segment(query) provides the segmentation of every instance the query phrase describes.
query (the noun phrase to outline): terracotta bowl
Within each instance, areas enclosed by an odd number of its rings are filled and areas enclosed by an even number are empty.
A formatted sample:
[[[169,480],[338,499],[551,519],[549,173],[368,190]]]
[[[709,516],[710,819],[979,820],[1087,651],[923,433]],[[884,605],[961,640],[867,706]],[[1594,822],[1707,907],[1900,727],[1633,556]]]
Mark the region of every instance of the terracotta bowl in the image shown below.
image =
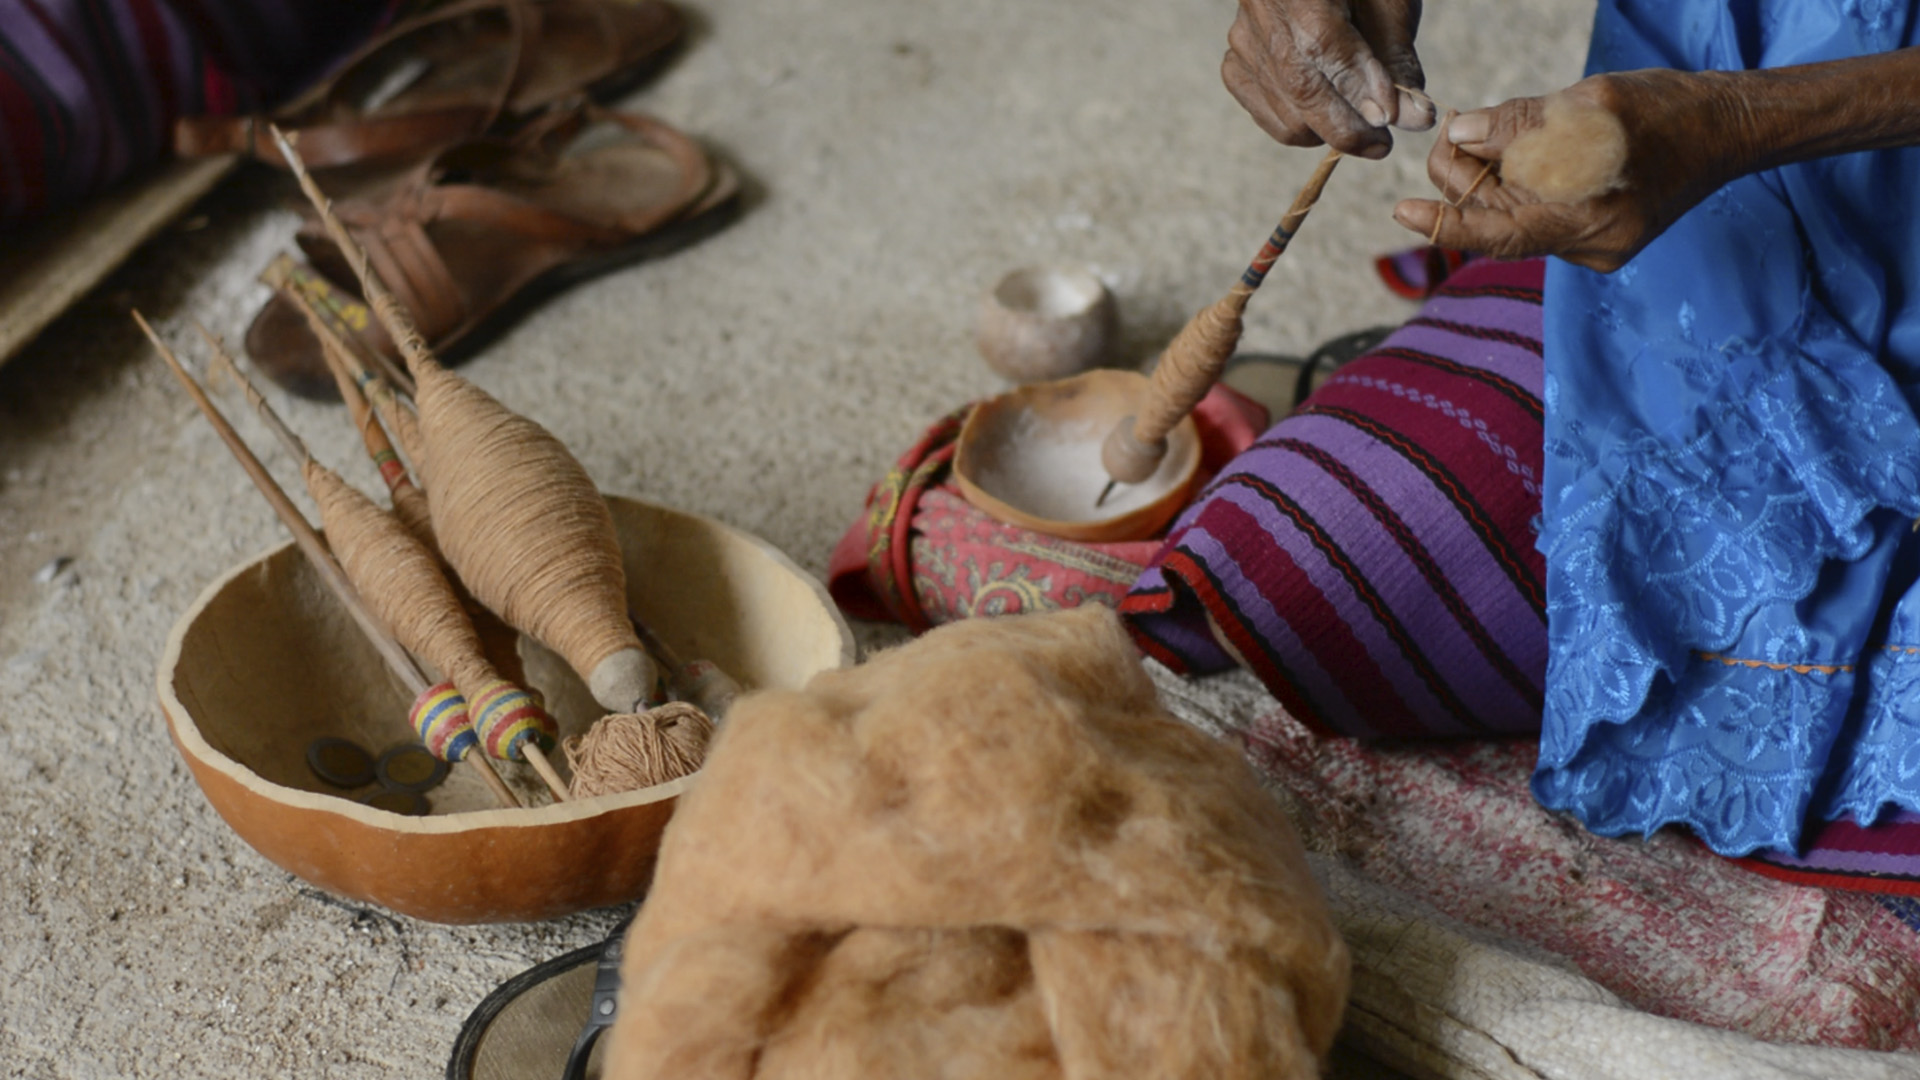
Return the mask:
[[[664,826],[691,777],[648,789],[555,805],[522,766],[502,764],[503,776],[530,801],[528,809],[501,809],[471,768],[460,766],[430,795],[431,815],[411,818],[362,805],[319,780],[306,764],[306,747],[321,735],[351,738],[374,752],[414,738],[406,720],[409,698],[291,543],[227,573],[204,591],[171,631],[158,672],[158,693],[173,739],[212,805],[239,835],[269,860],[329,892],[431,921],[453,923],[537,920],[633,899],[644,891]],[[630,605],[681,656],[711,658],[750,688],[798,688],[817,672],[847,665],[855,656],[851,633],[821,585],[770,544],[715,521],[628,498],[608,498],[626,558]],[[583,730],[598,716],[583,686],[549,653],[522,640],[528,680],[544,694],[565,735]]]
[[[955,477],[970,503],[1003,522],[1075,541],[1108,542],[1146,538],[1167,524],[1189,499],[1202,455],[1198,433],[1191,416],[1183,419],[1168,436],[1169,449],[1156,472],[1140,485],[1117,485],[1103,507],[1094,505],[1109,478],[1100,460],[1100,446],[1118,421],[1135,413],[1148,392],[1148,377],[1135,372],[1096,370],[1068,379],[1022,386],[982,403],[970,414],[959,437],[954,460]]]

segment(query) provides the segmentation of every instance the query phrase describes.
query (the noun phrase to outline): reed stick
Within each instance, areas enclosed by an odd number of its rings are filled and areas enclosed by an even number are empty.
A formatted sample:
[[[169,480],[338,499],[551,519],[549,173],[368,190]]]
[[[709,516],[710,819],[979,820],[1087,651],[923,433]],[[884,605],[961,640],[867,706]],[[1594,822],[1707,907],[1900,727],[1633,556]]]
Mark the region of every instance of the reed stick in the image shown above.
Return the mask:
[[[282,442],[289,453],[304,463],[313,460],[304,443],[278,415],[260,391],[242,371],[222,342],[196,321],[196,326],[217,359],[234,378],[262,420]],[[522,746],[527,759],[558,801],[570,801],[568,785],[562,780],[539,748],[530,741]],[[427,686],[423,678],[421,689]]]
[[[367,370],[363,357],[355,353],[320,314],[301,288],[282,274],[274,283],[302,314],[321,345],[321,353],[369,455],[387,485],[394,512],[423,543],[437,552],[427,497],[421,486],[416,484],[397,454],[387,429],[392,428],[416,471],[424,471],[423,449],[411,415],[400,416],[402,409],[385,379]]]
[[[189,372],[138,311],[131,312],[134,319],[213,428],[294,537],[295,543],[408,692],[416,697],[431,685],[411,657],[370,613],[320,537]],[[520,809],[523,805],[481,755],[467,755],[502,807]]]
[[[332,200],[318,187],[291,141],[278,126],[270,124],[268,129],[272,139],[292,171],[300,188],[315,208],[327,233],[360,282],[365,300],[387,330],[411,373],[419,366],[439,366],[407,310],[399,304],[369,264],[367,254],[348,232],[334,211]]]
[[[329,234],[361,282],[365,296],[414,376],[428,454],[427,473],[435,531],[443,554],[472,593],[506,620],[556,650],[583,679],[597,702],[616,714],[642,711],[655,699],[660,675],[624,616],[625,570],[614,526],[601,494],[582,465],[552,433],[441,366],[407,312],[396,301],[301,162],[289,139],[275,128],[272,134]],[[539,574],[523,572],[529,551],[549,552]]]

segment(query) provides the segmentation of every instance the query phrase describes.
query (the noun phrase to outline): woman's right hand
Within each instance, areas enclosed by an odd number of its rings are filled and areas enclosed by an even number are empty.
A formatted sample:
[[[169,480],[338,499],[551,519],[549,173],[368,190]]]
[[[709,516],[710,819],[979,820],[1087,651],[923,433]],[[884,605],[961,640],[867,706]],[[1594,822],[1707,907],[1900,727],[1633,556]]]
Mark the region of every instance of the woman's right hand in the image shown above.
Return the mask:
[[[1421,0],[1241,0],[1221,72],[1227,88],[1268,134],[1287,146],[1315,146],[1325,142],[1345,153],[1371,158],[1385,157],[1393,145],[1387,124],[1418,132],[1433,125],[1431,100],[1399,91],[1395,86],[1424,89],[1424,75],[1413,45],[1421,12]]]

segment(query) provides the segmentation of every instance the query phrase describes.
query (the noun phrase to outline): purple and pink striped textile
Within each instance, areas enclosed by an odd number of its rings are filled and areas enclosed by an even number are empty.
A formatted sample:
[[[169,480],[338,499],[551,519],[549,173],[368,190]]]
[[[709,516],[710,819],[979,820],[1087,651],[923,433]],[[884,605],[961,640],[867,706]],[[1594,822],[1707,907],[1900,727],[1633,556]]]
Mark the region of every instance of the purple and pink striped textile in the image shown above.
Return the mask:
[[[1435,291],[1420,313],[1375,349],[1340,368],[1319,390],[1232,463],[1179,519],[1162,549],[1122,605],[1143,649],[1178,671],[1222,670],[1234,660],[1211,633],[1208,620],[1293,715],[1329,731],[1360,736],[1459,736],[1525,733],[1539,729],[1546,656],[1543,560],[1534,547],[1542,457],[1541,262],[1479,260],[1460,269]]]
[[[1849,818],[1809,825],[1806,850],[1800,853],[1760,852],[1736,861],[1760,874],[1798,884],[1846,890],[1874,892],[1892,896],[1920,897],[1920,814],[1900,810],[1866,827]]]
[[[262,107],[291,93],[372,28],[394,0],[5,0],[0,3],[0,228],[31,221],[46,211],[75,202],[164,156],[176,117]]]

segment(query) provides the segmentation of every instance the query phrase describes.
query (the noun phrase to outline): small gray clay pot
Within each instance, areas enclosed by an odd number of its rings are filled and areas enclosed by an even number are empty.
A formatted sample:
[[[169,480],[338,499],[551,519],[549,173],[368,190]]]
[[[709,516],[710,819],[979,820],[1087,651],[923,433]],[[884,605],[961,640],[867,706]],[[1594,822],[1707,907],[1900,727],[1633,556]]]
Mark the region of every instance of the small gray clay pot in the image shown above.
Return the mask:
[[[1012,271],[982,298],[976,333],[977,348],[990,367],[1005,378],[1020,383],[1060,379],[1091,369],[1106,361],[1118,332],[1117,308],[1110,293],[1096,277],[1084,270],[1034,267]]]

